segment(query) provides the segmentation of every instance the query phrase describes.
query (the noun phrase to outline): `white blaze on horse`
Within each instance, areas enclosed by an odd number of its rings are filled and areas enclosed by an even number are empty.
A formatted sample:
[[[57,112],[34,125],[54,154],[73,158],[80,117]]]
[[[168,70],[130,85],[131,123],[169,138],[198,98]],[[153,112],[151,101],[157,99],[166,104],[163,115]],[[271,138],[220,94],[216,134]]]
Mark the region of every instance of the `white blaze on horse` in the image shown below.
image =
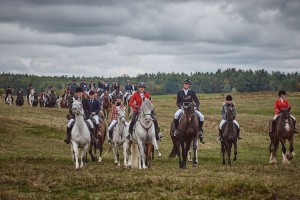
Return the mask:
[[[10,94],[9,93],[6,99],[5,103],[11,106],[12,104],[12,95]]]
[[[78,169],[79,167],[79,160],[78,162],[79,156],[79,148],[81,148],[82,149],[81,158],[80,168],[82,168],[85,163],[87,162],[87,158],[86,156],[89,149],[89,146],[91,141],[90,132],[88,127],[84,119],[84,112],[82,103],[74,98],[73,97],[72,110],[72,111],[75,116],[75,123],[72,129],[71,134],[71,149],[73,156],[73,161],[75,158],[75,168]]]
[[[120,166],[120,158],[121,146],[123,145],[124,164],[126,167],[126,135],[128,134],[128,130],[126,128],[127,125],[126,120],[126,113],[124,109],[120,109],[118,112],[118,119],[117,124],[113,127],[112,138],[111,142],[112,148],[114,155],[114,164]]]
[[[134,160],[140,157],[139,168],[140,169],[145,169],[149,168],[146,166],[145,145],[149,144],[153,145],[155,150],[156,150],[159,157],[161,156],[158,145],[156,140],[155,131],[155,126],[153,122],[152,113],[154,109],[154,107],[149,99],[145,99],[142,105],[138,115],[138,119],[137,120],[132,134],[131,139],[128,143],[127,149],[128,155],[128,161],[127,165],[129,168],[132,164],[132,160]],[[140,155],[136,155],[132,154],[131,149],[132,143],[138,144],[139,154]]]

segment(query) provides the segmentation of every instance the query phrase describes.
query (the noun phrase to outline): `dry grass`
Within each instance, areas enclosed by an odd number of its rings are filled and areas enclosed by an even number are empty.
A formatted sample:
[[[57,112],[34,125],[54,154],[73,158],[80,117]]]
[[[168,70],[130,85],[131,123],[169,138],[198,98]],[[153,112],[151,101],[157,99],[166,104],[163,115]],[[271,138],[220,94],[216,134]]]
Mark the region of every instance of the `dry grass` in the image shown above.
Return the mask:
[[[66,118],[67,110],[43,108],[30,108],[26,105],[22,107],[4,105],[2,96],[0,106],[0,118],[1,122],[0,131],[0,199],[154,199],[274,199],[300,199],[300,192],[299,157],[300,153],[299,134],[295,136],[295,149],[296,157],[290,165],[282,165],[280,156],[277,165],[269,165],[267,122],[273,114],[273,103],[276,96],[269,93],[258,93],[254,94],[240,94],[234,96],[238,111],[237,119],[240,123],[243,138],[238,145],[238,160],[230,167],[221,165],[220,144],[216,141],[217,135],[217,129],[220,119],[220,108],[225,95],[200,95],[201,105],[201,110],[205,116],[205,135],[207,143],[199,148],[199,166],[195,169],[190,164],[186,170],[178,170],[178,159],[168,159],[172,144],[169,135],[169,125],[176,110],[174,95],[153,97],[159,123],[166,137],[159,145],[164,157],[153,161],[150,169],[146,170],[128,169],[113,166],[113,154],[106,154],[102,164],[90,162],[83,170],[75,170],[71,158],[69,146],[64,144]],[[300,115],[299,93],[289,95],[290,102],[293,107],[293,115],[299,119]]]

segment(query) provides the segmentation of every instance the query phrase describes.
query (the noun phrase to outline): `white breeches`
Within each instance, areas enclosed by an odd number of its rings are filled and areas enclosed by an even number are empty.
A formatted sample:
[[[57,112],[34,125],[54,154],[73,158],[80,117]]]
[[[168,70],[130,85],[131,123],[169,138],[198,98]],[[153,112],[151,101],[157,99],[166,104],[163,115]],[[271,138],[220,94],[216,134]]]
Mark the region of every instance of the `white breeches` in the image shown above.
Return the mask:
[[[76,121],[74,119],[70,119],[70,120],[67,125],[67,127],[71,127],[72,122]],[[91,128],[94,128],[94,126],[91,120],[89,119],[87,120],[86,120],[90,125]]]
[[[222,129],[223,124],[226,123],[227,120],[222,119],[220,125],[219,124],[219,129]],[[235,120],[233,120],[233,123],[237,125],[238,129],[240,129],[240,127],[237,121]]]
[[[93,118],[95,120],[96,124],[99,124],[99,116],[98,115],[94,115]]]
[[[176,119],[179,119],[179,116],[182,115],[180,114],[184,112],[183,109],[178,109],[174,115],[175,120]],[[195,111],[198,116],[199,116],[200,120],[200,121],[204,121],[204,116],[200,111],[196,110]]]
[[[108,130],[112,130],[111,129],[117,122],[117,120],[112,120],[112,121],[109,126]]]

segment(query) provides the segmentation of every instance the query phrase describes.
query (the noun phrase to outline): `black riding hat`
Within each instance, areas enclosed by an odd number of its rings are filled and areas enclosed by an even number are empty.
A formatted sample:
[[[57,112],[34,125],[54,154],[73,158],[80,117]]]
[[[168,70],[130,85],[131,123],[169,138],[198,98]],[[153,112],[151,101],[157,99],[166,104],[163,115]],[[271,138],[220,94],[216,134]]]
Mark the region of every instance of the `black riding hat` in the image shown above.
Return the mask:
[[[285,95],[286,95],[286,92],[284,90],[280,90],[278,94],[278,96]]]
[[[76,93],[79,92],[83,92],[83,89],[81,87],[77,87],[76,89]]]
[[[191,85],[191,83],[190,79],[185,79],[183,82],[183,84],[187,84]]]
[[[140,82],[138,85],[138,87],[146,88],[146,84],[144,82]]]
[[[231,95],[227,95],[226,98],[227,101],[232,101],[232,99],[233,99]]]

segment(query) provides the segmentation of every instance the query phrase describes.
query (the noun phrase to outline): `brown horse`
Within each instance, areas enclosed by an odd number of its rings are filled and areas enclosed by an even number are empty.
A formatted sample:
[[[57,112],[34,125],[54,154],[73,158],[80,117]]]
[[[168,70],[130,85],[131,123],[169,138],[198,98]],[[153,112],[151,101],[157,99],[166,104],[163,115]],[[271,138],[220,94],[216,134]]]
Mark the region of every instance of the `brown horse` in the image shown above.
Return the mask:
[[[198,119],[195,113],[194,107],[193,103],[189,102],[184,102],[183,107],[184,113],[181,117],[179,123],[178,132],[179,130],[179,136],[174,136],[175,127],[173,122],[171,123],[170,134],[173,143],[173,147],[172,152],[171,152],[169,157],[173,157],[177,155],[179,159],[179,168],[186,168],[186,163],[189,150],[192,142],[193,142],[193,153],[194,151],[193,160],[193,166],[196,167],[198,163],[197,158],[197,144],[198,132],[200,131],[199,126]],[[180,152],[180,146],[182,150],[182,158],[184,159],[181,159]]]
[[[273,132],[269,134],[269,135],[271,142],[269,147],[270,157],[270,164],[273,164],[277,162],[276,159],[276,154],[279,146],[279,142],[281,143],[282,147],[282,156],[283,158],[282,163],[284,164],[288,164],[291,162],[289,161],[293,159],[294,154],[293,150],[294,150],[293,142],[294,132],[294,126],[293,121],[290,115],[290,107],[289,109],[285,109],[281,111],[280,110],[280,115],[277,120]],[[285,146],[285,145],[286,140],[288,140],[290,144],[290,147],[288,152]]]
[[[95,138],[97,139],[97,143],[95,145],[91,145],[90,148],[89,153],[93,161],[95,161],[97,158],[96,153],[97,155],[97,149],[99,149],[99,155],[98,162],[102,162],[102,156],[103,148],[105,140],[106,135],[107,127],[106,123],[105,123],[103,118],[100,115],[100,121],[97,128],[98,132],[95,133]],[[94,150],[94,155],[93,153]]]
[[[230,155],[231,157],[231,152],[232,144],[234,147],[234,159],[232,160],[236,161],[237,157],[237,127],[234,125],[233,121],[235,117],[232,107],[228,107],[225,112],[227,120],[225,124],[224,123],[224,128],[222,128],[221,143],[221,149],[223,160],[223,165],[225,165],[225,155],[227,151],[228,160],[228,164],[231,165],[231,160]]]
[[[111,99],[107,90],[106,92],[105,90],[104,95],[102,98],[103,98],[103,105],[104,117],[107,121],[109,117],[109,113],[111,108]]]

